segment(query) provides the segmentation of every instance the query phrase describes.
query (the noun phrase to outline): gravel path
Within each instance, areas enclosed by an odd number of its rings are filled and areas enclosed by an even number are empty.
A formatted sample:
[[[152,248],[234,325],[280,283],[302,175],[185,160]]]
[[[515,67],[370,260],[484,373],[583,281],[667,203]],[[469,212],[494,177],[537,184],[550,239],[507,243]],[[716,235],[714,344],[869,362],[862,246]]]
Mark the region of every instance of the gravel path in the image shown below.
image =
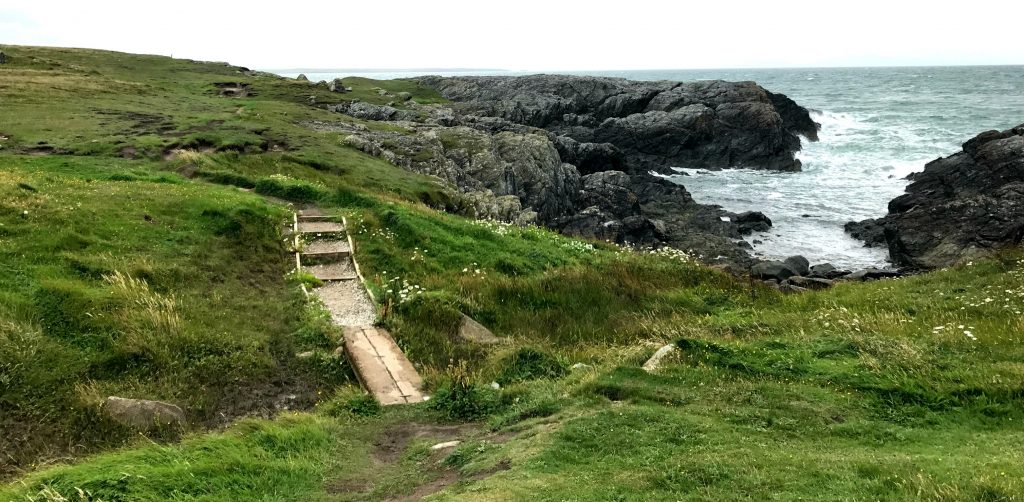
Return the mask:
[[[315,265],[303,268],[317,277],[328,277],[332,278],[341,277],[355,277],[355,271],[350,260],[345,260],[340,262]]]
[[[314,289],[313,293],[321,299],[330,312],[334,322],[342,326],[353,326],[372,325],[376,318],[376,310],[368,297],[359,281],[344,281],[330,283],[324,286]]]
[[[306,253],[332,253],[350,251],[350,247],[347,240],[315,240],[306,243],[303,251]]]

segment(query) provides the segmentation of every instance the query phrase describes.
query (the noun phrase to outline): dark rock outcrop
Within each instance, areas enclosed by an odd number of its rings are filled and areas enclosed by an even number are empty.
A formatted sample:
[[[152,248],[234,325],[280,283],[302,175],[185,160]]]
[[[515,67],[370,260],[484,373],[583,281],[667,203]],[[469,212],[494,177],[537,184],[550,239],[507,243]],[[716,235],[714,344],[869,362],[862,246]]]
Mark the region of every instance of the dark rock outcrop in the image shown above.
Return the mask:
[[[856,228],[881,227],[891,260],[899,266],[920,269],[940,268],[962,261],[988,255],[997,250],[1020,245],[1024,236],[1024,124],[1009,130],[985,132],[966,142],[961,152],[928,163],[923,172],[913,174],[905,193],[889,202],[889,214],[881,219],[858,223]]]
[[[801,147],[797,134],[814,137],[818,127],[804,110],[784,96],[769,93],[752,82],[637,82],[621,79],[540,75],[528,77],[422,77],[416,80],[443,93],[454,105],[420,104],[400,96],[388,106],[351,101],[325,107],[364,120],[395,122],[400,131],[367,127],[357,123],[317,123],[312,126],[345,133],[346,144],[409,170],[438,177],[458,191],[446,209],[473,217],[542,224],[566,234],[646,247],[670,246],[686,251],[701,260],[746,270],[755,263],[740,235],[769,229],[772,220],[757,212],[734,215],[717,206],[696,204],[685,188],[650,173],[679,165],[713,168],[742,166],[772,169],[800,169],[793,153]]]
[[[0,51],[0,64],[5,64],[8,62],[8,58],[6,54],[4,52]]]
[[[709,168],[744,167],[795,171],[801,168],[793,153],[801,149],[797,133],[816,140],[818,127],[807,111],[783,95],[770,93],[753,82],[702,81],[685,83],[665,81],[647,82],[613,78],[548,75],[535,75],[520,77],[419,77],[416,81],[435,89],[455,103],[463,114],[496,117],[518,124],[542,128],[580,143],[610,144],[620,151],[629,166],[628,173],[633,174],[652,169],[664,170],[673,166]]]
[[[743,235],[748,235],[755,232],[761,232],[768,231],[772,226],[772,220],[762,213],[757,211],[750,211],[737,214],[731,216],[732,221],[737,224],[739,233]]]
[[[884,219],[868,219],[858,222],[849,222],[844,225],[844,230],[849,234],[856,239],[864,241],[866,247],[878,247],[887,245],[885,238],[885,224]]]

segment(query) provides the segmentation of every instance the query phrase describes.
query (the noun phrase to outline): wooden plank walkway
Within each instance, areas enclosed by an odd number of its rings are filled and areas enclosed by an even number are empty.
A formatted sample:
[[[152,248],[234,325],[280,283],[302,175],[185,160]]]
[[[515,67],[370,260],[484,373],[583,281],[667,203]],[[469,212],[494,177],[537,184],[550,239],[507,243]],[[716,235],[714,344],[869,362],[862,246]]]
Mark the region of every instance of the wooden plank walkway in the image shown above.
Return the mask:
[[[421,403],[425,398],[420,391],[423,382],[418,373],[387,331],[369,326],[351,326],[345,328],[344,343],[345,351],[349,356],[360,382],[383,405]]]
[[[383,405],[410,404],[424,401],[426,397],[421,392],[422,378],[387,331],[372,325],[372,314],[375,310],[370,291],[366,288],[353,255],[354,243],[348,233],[344,220],[340,223],[331,217],[318,214],[296,215],[293,219],[293,230],[295,234],[296,265],[299,270],[306,270],[325,283],[325,287],[314,289],[312,293],[321,297],[336,323],[344,327],[343,347],[361,384]],[[354,284],[350,289],[345,283]]]

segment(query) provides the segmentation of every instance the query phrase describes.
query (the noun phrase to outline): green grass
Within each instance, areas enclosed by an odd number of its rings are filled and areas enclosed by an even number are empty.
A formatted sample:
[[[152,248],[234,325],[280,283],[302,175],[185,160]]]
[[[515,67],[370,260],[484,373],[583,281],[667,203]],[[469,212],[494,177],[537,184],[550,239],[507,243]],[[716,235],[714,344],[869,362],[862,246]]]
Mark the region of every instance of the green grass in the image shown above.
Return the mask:
[[[0,125],[0,254],[0,464],[11,483],[0,489],[0,500],[377,500],[434,494],[436,500],[917,500],[1016,500],[1024,497],[1024,347],[1024,260],[1019,252],[902,280],[842,284],[825,291],[786,295],[734,278],[674,253],[642,253],[565,238],[544,229],[470,221],[434,210],[450,203],[438,184],[342,146],[342,133],[314,131],[301,125],[308,120],[360,122],[308,106],[310,92],[322,103],[356,98],[386,104],[375,88],[412,93],[423,104],[440,98],[410,83],[345,79],[353,93],[331,95],[309,84],[244,74],[235,67],[93,51],[5,47],[16,63],[0,68]],[[432,404],[382,409],[351,385],[347,362],[329,356],[339,336],[324,313],[297,295],[302,276],[290,275],[279,225],[289,212],[257,196],[316,203],[328,213],[347,216],[363,271],[381,305],[382,321],[426,378]],[[187,409],[191,425],[184,438],[139,438],[103,420],[95,405],[110,394],[174,401]],[[283,394],[301,394],[301,409],[269,420],[247,419],[219,433],[205,430],[251,412],[270,414]],[[457,338],[463,312],[509,342],[487,348]],[[212,83],[247,81],[255,94],[245,98],[220,98]],[[679,348],[656,375],[639,368],[664,343]],[[455,449],[433,451],[430,445],[462,438]]]
[[[268,406],[258,398],[239,397],[239,393],[296,393],[314,401],[318,373],[304,370],[292,359],[295,349],[330,348],[333,328],[302,318],[305,308],[296,288],[284,281],[289,263],[278,228],[288,213],[236,189],[192,183],[157,170],[148,162],[50,157],[28,158],[0,157],[0,333],[0,399],[4,432],[0,447],[14,461],[6,467],[24,466],[41,456],[81,452],[124,442],[131,434],[105,422],[96,411],[100,400],[109,395],[169,400],[185,406],[194,425],[214,422]],[[299,348],[294,334],[302,328],[312,332]]]

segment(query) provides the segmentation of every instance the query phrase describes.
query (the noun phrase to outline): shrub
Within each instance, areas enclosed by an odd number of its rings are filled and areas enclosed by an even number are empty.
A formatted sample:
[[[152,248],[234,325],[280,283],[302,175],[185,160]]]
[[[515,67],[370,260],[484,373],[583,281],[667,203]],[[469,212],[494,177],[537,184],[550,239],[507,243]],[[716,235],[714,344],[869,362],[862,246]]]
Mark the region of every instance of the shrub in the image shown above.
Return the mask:
[[[298,180],[282,175],[274,175],[266,178],[263,178],[256,182],[254,189],[259,194],[276,197],[287,200],[297,202],[315,202],[326,196],[323,188],[319,186],[309,182]]]
[[[444,418],[455,421],[472,421],[482,419],[497,409],[498,403],[498,394],[491,389],[477,385],[474,373],[469,370],[465,361],[460,361],[458,365],[449,365],[447,372],[447,380],[435,393],[431,402],[433,408],[441,413]]]
[[[230,185],[250,189],[254,188],[258,182],[247,176],[228,171],[218,170],[197,170],[196,175],[210,182],[219,184]]]
[[[502,384],[506,384],[544,378],[559,378],[565,375],[567,371],[564,365],[550,354],[531,348],[527,347],[521,349],[516,352],[505,357],[500,362],[500,368],[496,381]]]
[[[347,415],[353,415],[366,417],[379,415],[382,410],[381,405],[370,395],[355,387],[346,387],[340,389],[335,397],[319,405],[318,410],[325,415],[335,417],[341,417]]]

